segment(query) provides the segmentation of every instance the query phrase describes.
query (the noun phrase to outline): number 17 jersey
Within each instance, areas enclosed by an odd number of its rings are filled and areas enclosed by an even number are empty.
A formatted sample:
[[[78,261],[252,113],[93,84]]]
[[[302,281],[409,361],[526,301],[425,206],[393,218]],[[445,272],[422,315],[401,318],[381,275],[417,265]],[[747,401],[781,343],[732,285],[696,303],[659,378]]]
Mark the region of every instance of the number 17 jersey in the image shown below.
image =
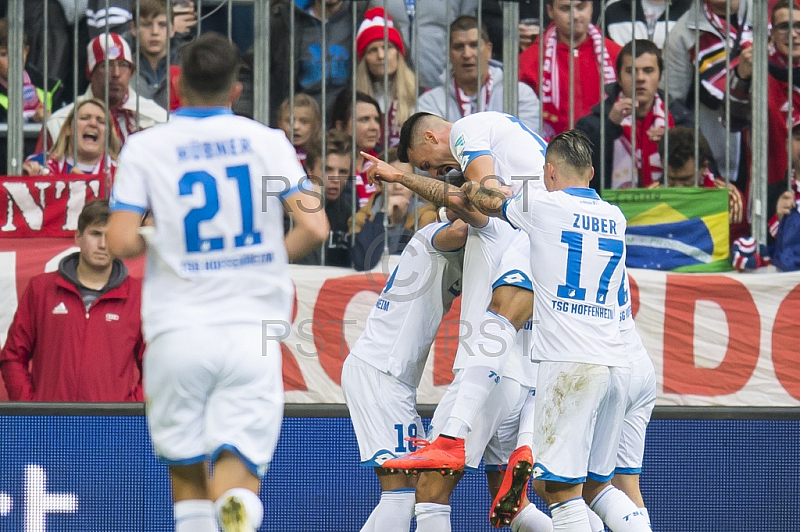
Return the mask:
[[[618,208],[600,199],[594,190],[587,188],[571,188],[550,192],[534,188],[530,182],[523,192],[504,203],[503,210],[506,220],[529,235],[532,281],[535,295],[533,321],[536,329],[532,359],[541,361],[572,362],[627,367],[629,363],[620,333],[618,301],[624,268],[626,220]]]
[[[290,322],[293,290],[283,238],[283,207],[280,199],[296,192],[305,173],[297,161],[295,152],[283,133],[248,119],[235,116],[227,108],[184,108],[177,111],[170,122],[130,136],[121,154],[111,201],[111,211],[152,212],[156,230],[149,240],[143,294],[143,328],[148,341],[158,334],[172,329],[227,324],[261,324],[266,319],[268,334],[282,334]]]

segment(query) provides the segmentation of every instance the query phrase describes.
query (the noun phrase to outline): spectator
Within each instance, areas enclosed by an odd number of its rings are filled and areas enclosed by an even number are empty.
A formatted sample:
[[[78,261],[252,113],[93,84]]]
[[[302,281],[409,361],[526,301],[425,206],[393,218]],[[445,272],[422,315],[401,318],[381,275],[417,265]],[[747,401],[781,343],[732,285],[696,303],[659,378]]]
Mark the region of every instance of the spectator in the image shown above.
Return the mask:
[[[270,95],[271,123],[276,123],[276,112],[279,105],[289,94],[290,72],[290,61],[294,60],[295,69],[294,88],[297,93],[303,92],[313,97],[328,117],[332,111],[332,105],[336,98],[346,87],[350,79],[352,42],[354,37],[352,23],[352,9],[358,9],[357,17],[363,18],[363,9],[354,2],[339,0],[316,0],[305,11],[296,6],[292,0],[277,0],[272,7],[270,34],[271,38]],[[322,24],[326,27],[327,48],[326,53],[326,92],[327,102],[322,102]],[[295,50],[289,50],[290,12],[295,9]],[[253,61],[251,52],[244,60],[252,65]],[[326,21],[322,20],[323,3],[325,7]]]
[[[503,111],[503,72],[501,64],[491,59],[493,46],[484,27],[479,36],[477,18],[465,15],[455,20],[450,27],[450,60],[452,64],[453,81],[445,80],[444,85],[431,90],[420,96],[418,110],[436,114],[452,121],[479,111]],[[539,131],[539,102],[531,87],[519,81],[518,86],[518,111],[515,115],[534,131]],[[478,53],[478,41],[480,37],[481,43],[480,57]],[[478,64],[480,68],[480,88],[478,77]]]
[[[167,0],[140,0],[139,14],[140,18],[138,24],[134,19],[130,23],[130,29],[132,38],[131,47],[135,49],[136,40],[139,40],[139,62],[131,81],[131,87],[142,97],[151,99],[166,110],[169,104],[167,97],[168,74],[167,65]],[[170,29],[170,66],[177,66],[180,62],[180,48],[184,41],[181,33],[177,33],[175,22],[178,13],[177,8],[172,11],[173,19]]]
[[[0,370],[11,400],[34,401],[91,401],[110,402],[142,400],[141,371],[144,347],[140,316],[141,282],[128,276],[128,271],[121,261],[110,256],[104,243],[109,213],[107,200],[98,200],[87,204],[80,213],[75,240],[80,250],[61,259],[57,272],[40,274],[32,279],[21,299],[8,333],[7,341],[0,354]]]
[[[436,210],[434,206],[421,200],[409,189],[398,183],[379,183],[380,190],[355,214],[356,235],[352,255],[353,267],[360,271],[370,270],[377,265],[384,251],[384,244],[388,242],[389,254],[400,255],[415,231],[415,223],[422,227],[436,220]],[[414,172],[410,164],[399,162],[396,150],[392,149],[388,154],[387,162],[406,172]],[[388,222],[384,229],[384,217],[388,217]],[[388,191],[384,202],[384,191]],[[388,233],[388,240],[384,234]]]
[[[372,8],[366,12],[357,34],[357,53],[358,63],[356,73],[356,89],[373,97],[388,116],[388,125],[389,147],[395,147],[399,142],[400,131],[403,123],[415,111],[417,86],[415,73],[409,68],[405,58],[406,51],[402,38],[388,15],[384,17],[383,8]],[[384,90],[384,71],[388,74],[388,96]],[[384,29],[387,25],[388,47],[384,52]]]
[[[326,159],[323,170],[321,163],[308,170],[310,178],[321,175],[324,183],[325,208],[331,230],[326,243],[324,266],[351,267],[349,229],[348,220],[352,212],[352,183],[350,179],[351,153],[351,140],[349,134],[331,128],[326,135]],[[323,264],[320,248],[318,248],[299,261],[293,261],[299,264]]]
[[[109,150],[107,155],[104,151],[106,128],[106,108],[102,101],[94,99],[80,101],[68,117],[45,164],[44,153],[40,152],[27,158],[23,165],[23,174],[30,175],[79,173],[101,175],[108,173],[112,179],[116,169],[116,159],[120,150],[120,145],[115,131],[111,128],[109,136]],[[74,123],[77,114],[77,150],[73,144]],[[72,156],[77,152],[77,164]]]
[[[125,32],[129,23],[134,18],[131,9],[137,0],[93,0],[89,0],[83,4],[86,5],[86,15],[88,28],[90,37],[93,38],[105,33],[106,31],[120,34]],[[105,9],[108,4],[108,10]]]
[[[694,128],[682,126],[676,126],[667,132],[669,153],[664,152],[664,137],[657,143],[661,159],[667,161],[667,183],[669,187],[688,187],[695,186],[694,159],[694,147],[695,141]],[[697,182],[698,186],[708,188],[728,188],[729,196],[729,221],[732,226],[742,223],[743,213],[743,201],[741,193],[734,184],[726,184],[725,180],[715,175],[709,168],[714,157],[708,142],[701,133],[698,139],[699,160],[698,167]],[[650,186],[657,187],[661,184],[657,182]],[[733,240],[733,231],[730,238]]]
[[[315,99],[305,94],[296,94],[294,101],[294,123],[291,123],[290,101],[287,97],[281,104],[278,111],[278,128],[283,130],[295,148],[299,162],[304,166],[306,165],[306,157],[310,151],[320,151],[321,112]]]
[[[692,0],[635,0],[635,22],[632,26],[632,1],[617,1],[609,3],[606,10],[606,35],[622,47],[633,39],[646,39],[654,42],[659,48],[663,48],[667,32],[671,30],[675,23],[690,8]],[[669,4],[669,21],[666,17],[667,4]]]
[[[26,122],[31,121],[40,123],[44,120],[45,102],[48,110],[52,110],[54,102],[60,103],[59,96],[62,91],[61,81],[55,78],[49,77],[47,85],[47,93],[45,93],[43,76],[33,67],[27,66],[23,71],[23,117]],[[7,114],[9,105],[8,96],[8,73],[9,69],[8,20],[3,17],[0,21],[0,122],[7,122]],[[26,62],[30,50],[27,33],[23,31],[23,66]]]
[[[111,33],[94,37],[88,46],[87,74],[90,80],[90,86],[80,99],[94,98],[104,100],[106,79],[105,60],[107,49],[109,62],[107,100],[112,123],[122,146],[129,135],[140,129],[147,128],[166,121],[166,111],[152,100],[139,97],[129,84],[134,67],[130,47],[118,34]],[[66,119],[72,111],[74,104],[70,104],[53,114],[46,123],[46,133],[50,140],[57,138]],[[137,130],[137,108],[139,112]]]
[[[544,46],[544,60],[541,84],[541,96],[543,103],[543,117],[544,129],[541,133],[547,140],[572,127],[570,123],[570,93],[574,93],[574,116],[576,120],[590,112],[592,107],[600,101],[601,95],[600,87],[601,75],[604,85],[615,82],[614,64],[621,47],[612,41],[603,37],[599,28],[591,23],[593,11],[592,3],[587,1],[557,0],[547,0],[547,14],[553,21],[540,39],[521,54],[519,60],[520,80],[528,84],[539,94],[539,46]],[[569,71],[570,57],[574,57],[574,87],[570,86]],[[570,39],[571,17],[572,23],[574,50],[570,51]]]
[[[728,87],[725,54],[721,52],[726,45],[730,51],[730,67],[736,70],[742,50],[750,48],[752,43],[751,20],[753,9],[752,0],[730,0],[731,20],[726,20],[726,0],[696,0],[699,4],[699,20],[696,21],[698,5],[693,4],[676,23],[671,31],[666,56],[669,75],[664,81],[669,93],[670,100],[675,99],[690,109],[694,109],[693,85],[695,68],[699,69],[700,87],[699,110],[699,126],[704,136],[708,139],[718,168],[728,173],[728,177],[744,190],[744,178],[739,181],[739,165],[744,161],[741,157],[741,134],[735,133],[730,134],[730,144],[726,147],[726,125],[721,122],[724,117],[724,100]],[[732,112],[731,130],[740,130],[744,125],[737,122],[737,116]],[[730,155],[731,166],[728,172],[725,168],[726,150]],[[699,50],[695,50],[696,31],[699,31]],[[732,83],[736,84],[736,76],[730,76]]]
[[[795,271],[800,269],[800,184],[797,179],[797,175],[800,170],[800,119],[795,118],[792,133],[792,156],[793,176],[791,180],[791,189],[783,192],[776,201],[775,214],[769,222],[769,233],[776,241],[771,254],[773,264],[782,271]]]
[[[355,127],[356,160],[354,164],[354,169],[356,181],[356,191],[359,207],[363,207],[376,190],[374,185],[368,184],[365,178],[366,170],[372,164],[360,154],[361,150],[376,157],[380,149],[381,127],[381,116],[379,104],[371,97],[361,92],[356,92]],[[344,91],[338,97],[333,110],[334,127],[348,135],[352,130],[351,114],[352,94],[348,91]]]
[[[446,47],[446,39],[448,25],[457,18],[463,15],[477,15],[478,0],[442,0],[425,2],[413,0],[371,0],[369,6],[384,6],[393,19],[396,26],[404,39],[410,58],[419,63],[414,66],[418,76],[418,82],[424,89],[431,89],[441,84],[441,75],[446,69],[446,57],[442,52]],[[420,49],[414,50],[414,31],[418,28],[417,44]]]
[[[787,126],[787,117],[790,106],[788,99],[788,67],[791,62],[796,74],[800,61],[800,7],[795,6],[793,23],[789,18],[789,0],[781,0],[773,8],[771,18],[771,43],[769,47],[767,87],[768,97],[768,149],[767,174],[769,194],[768,215],[773,217],[778,196],[785,190],[788,167],[787,140],[789,133]],[[737,99],[732,103],[731,114],[747,118],[750,114],[750,83],[752,76],[752,47],[741,52],[732,89]],[[800,75],[795,79],[791,106],[793,123],[800,120]],[[793,51],[789,50],[789,31],[793,32]]]
[[[599,104],[593,107],[590,114],[580,118],[576,127],[587,134],[593,145],[593,160],[596,176],[592,183],[595,188],[600,189],[599,176],[604,173],[604,188],[628,188],[647,187],[663,178],[663,168],[658,149],[658,143],[667,128],[673,127],[676,123],[686,125],[691,119],[682,107],[677,117],[665,110],[663,96],[657,89],[663,68],[660,49],[650,40],[636,39],[635,44],[636,49],[635,76],[633,62],[633,43],[629,42],[623,47],[616,60],[617,82],[605,88],[608,95],[605,104],[605,138],[601,139],[601,108]],[[636,174],[633,174],[632,140],[634,116],[635,120]],[[605,141],[605,161],[600,160],[600,146]]]

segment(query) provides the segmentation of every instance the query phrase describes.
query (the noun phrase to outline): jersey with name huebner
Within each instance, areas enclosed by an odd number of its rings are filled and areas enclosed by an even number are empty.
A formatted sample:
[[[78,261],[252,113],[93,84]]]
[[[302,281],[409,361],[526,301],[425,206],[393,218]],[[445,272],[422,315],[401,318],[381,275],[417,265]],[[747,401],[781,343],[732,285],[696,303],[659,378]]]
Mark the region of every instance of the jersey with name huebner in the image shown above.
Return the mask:
[[[551,192],[537,190],[529,185],[522,193],[504,202],[503,211],[508,221],[529,234],[532,282],[536,296],[534,306],[534,321],[536,325],[533,358],[542,361],[575,362],[628,367],[628,360],[620,332],[618,296],[624,270],[626,221],[618,208],[601,200],[593,190],[588,188],[572,188]]]
[[[368,317],[364,331],[352,347],[351,354],[412,387],[418,387],[428,355],[444,315],[449,310],[454,299],[460,295],[463,254],[463,250],[445,252],[437,250],[433,243],[436,233],[449,225],[448,223],[434,223],[421,228],[408,243],[375,306]]]
[[[121,153],[111,202],[113,211],[123,210],[141,213],[152,210],[156,230],[148,242],[147,260],[143,294],[143,327],[148,341],[160,333],[178,328],[231,324],[260,324],[266,319],[266,334],[285,334],[290,322],[293,290],[283,238],[283,198],[296,193],[305,173],[297,161],[295,151],[283,133],[242,117],[234,116],[227,108],[184,108],[177,111],[170,122],[130,136]]]
[[[537,188],[544,190],[542,178],[544,170],[546,142],[517,118],[509,114],[487,111],[466,116],[453,123],[450,134],[450,148],[464,172],[473,160],[483,155],[491,155],[494,159],[494,172],[500,182],[510,187],[513,194],[517,194],[525,183],[529,181],[535,183]]]

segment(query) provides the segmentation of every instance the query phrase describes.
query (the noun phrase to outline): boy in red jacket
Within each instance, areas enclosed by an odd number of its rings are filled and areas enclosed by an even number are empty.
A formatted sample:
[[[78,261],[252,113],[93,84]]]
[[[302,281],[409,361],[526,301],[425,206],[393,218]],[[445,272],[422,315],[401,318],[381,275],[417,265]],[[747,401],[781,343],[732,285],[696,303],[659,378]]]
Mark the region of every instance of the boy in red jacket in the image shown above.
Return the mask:
[[[106,199],[87,203],[80,215],[75,240],[81,250],[62,258],[57,272],[40,274],[32,279],[21,299],[8,333],[8,338],[0,354],[0,371],[11,400],[93,402],[143,401],[141,371],[144,343],[141,330],[141,280],[129,278],[125,264],[111,256],[106,248],[105,241],[109,211]]]

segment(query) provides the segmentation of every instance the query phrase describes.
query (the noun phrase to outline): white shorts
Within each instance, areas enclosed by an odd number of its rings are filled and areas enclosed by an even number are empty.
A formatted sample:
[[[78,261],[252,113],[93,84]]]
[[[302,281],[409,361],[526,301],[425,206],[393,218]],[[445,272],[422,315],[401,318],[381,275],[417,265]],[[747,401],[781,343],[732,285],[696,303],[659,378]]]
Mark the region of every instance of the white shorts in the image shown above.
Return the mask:
[[[170,465],[186,465],[208,460],[214,462],[220,451],[230,451],[239,456],[257,477],[263,476],[275,450],[282,422],[284,403],[280,345],[276,342],[265,342],[266,353],[262,352],[262,329],[260,325],[240,325],[236,326],[202,327],[159,334],[149,343],[144,360],[143,375],[148,424],[155,454]]]
[[[422,437],[424,431],[416,407],[416,389],[402,382],[395,377],[378,369],[364,361],[350,354],[342,365],[341,386],[345,401],[348,407],[358,443],[362,467],[379,467],[386,461],[416,450],[416,446],[404,438]]]
[[[599,482],[605,482],[613,478],[613,474],[624,414],[630,375],[630,369],[582,363],[542,361],[539,365],[538,383],[536,388],[534,446],[535,464],[533,474],[534,479],[576,484],[585,482],[587,476]]]
[[[654,367],[649,357],[645,356],[631,362],[631,378],[627,404],[617,457],[615,473],[622,474],[640,474],[643,461],[646,431],[656,400],[656,381]]]
[[[486,401],[465,440],[466,469],[476,471],[483,455],[487,471],[499,470],[502,465],[506,464],[511,453],[515,450],[518,436],[520,414],[530,389],[509,378],[502,378],[487,397]],[[456,371],[454,380],[448,387],[436,409],[428,431],[428,440],[433,441],[439,434],[440,429],[448,420],[458,393],[458,388],[464,371]]]

